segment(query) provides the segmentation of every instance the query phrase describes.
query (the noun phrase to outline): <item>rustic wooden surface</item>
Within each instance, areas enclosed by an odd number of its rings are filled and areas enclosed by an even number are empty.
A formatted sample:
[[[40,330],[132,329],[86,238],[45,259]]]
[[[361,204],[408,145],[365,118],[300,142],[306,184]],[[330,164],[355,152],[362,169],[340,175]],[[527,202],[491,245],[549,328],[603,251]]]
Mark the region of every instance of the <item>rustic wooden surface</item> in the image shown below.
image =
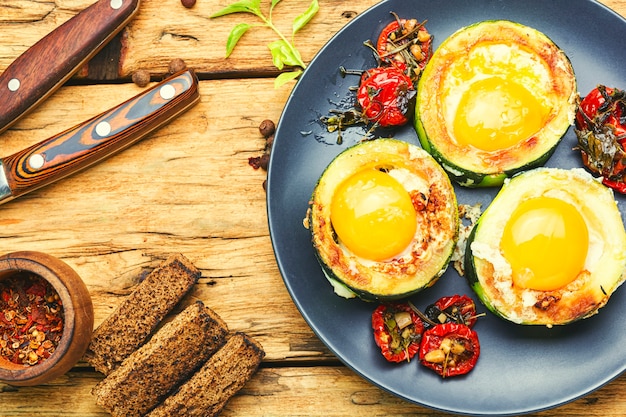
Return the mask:
[[[200,299],[215,309],[233,329],[248,332],[264,345],[267,355],[260,371],[226,407],[222,416],[432,416],[445,415],[403,401],[367,383],[341,364],[312,333],[291,301],[276,266],[268,233],[263,182],[266,173],[248,166],[248,157],[260,155],[265,144],[257,129],[262,119],[278,120],[292,86],[273,89],[274,68],[264,45],[274,38],[264,29],[245,39],[228,60],[224,59],[225,36],[239,17],[207,18],[230,0],[199,0],[193,9],[185,9],[178,0],[142,0],[140,12],[127,28],[73,79],[28,117],[1,136],[0,155],[7,155],[61,131],[142,91],[128,80],[135,70],[148,69],[156,80],[162,78],[171,59],[181,57],[201,75],[202,102],[181,117],[124,152],[84,172],[0,207],[0,253],[22,250],[40,250],[62,258],[82,276],[92,294],[97,326],[148,272],[171,252],[182,252],[202,270],[202,278],[187,300]],[[45,386],[20,388],[0,384],[0,416],[104,416],[108,413],[96,406],[89,390],[103,377],[82,362],[68,374]],[[26,48],[89,4],[93,0],[3,0],[0,4],[0,72]],[[320,0],[320,14],[296,38],[305,62],[339,29],[376,0]],[[575,402],[535,415],[545,417],[626,415],[626,376]],[[275,11],[275,19],[285,31],[308,2],[283,1]],[[605,4],[626,16],[626,0],[603,0]]]

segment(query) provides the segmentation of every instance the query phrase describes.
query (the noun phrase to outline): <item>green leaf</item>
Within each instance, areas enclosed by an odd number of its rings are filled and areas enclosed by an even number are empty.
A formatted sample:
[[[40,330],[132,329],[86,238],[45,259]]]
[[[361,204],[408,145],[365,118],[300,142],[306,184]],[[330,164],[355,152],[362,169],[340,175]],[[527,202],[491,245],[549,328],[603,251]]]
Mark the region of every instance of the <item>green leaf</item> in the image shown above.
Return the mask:
[[[295,71],[282,73],[277,76],[274,81],[274,88],[276,89],[280,87],[290,81],[300,76],[300,74],[304,71],[300,70]]]
[[[240,39],[247,31],[250,27],[252,26],[246,23],[241,23],[232,28],[226,43],[226,58],[228,58],[234,49],[236,45]]]
[[[270,11],[274,9],[274,7],[282,0],[272,0],[271,3],[270,7]]]
[[[267,27],[277,34],[280,40],[275,41],[268,45],[272,56],[273,63],[280,71],[286,66],[298,67],[302,70],[306,69],[306,64],[302,60],[300,53],[294,45],[295,34],[305,26],[317,13],[319,9],[318,0],[312,0],[307,10],[293,21],[292,26],[293,35],[291,40],[284,36],[281,32],[272,22],[272,10],[283,0],[270,0],[269,17],[265,16],[261,8],[261,0],[238,0],[209,17],[213,18],[236,13],[248,13],[256,15],[263,23],[263,26]],[[230,56],[239,41],[246,32],[255,25],[244,23],[240,23],[232,29],[227,40],[226,49],[226,59]],[[293,74],[291,76],[295,78],[299,75]]]
[[[241,0],[231,4],[223,9],[210,16],[212,18],[214,18],[230,14],[237,13],[251,13],[257,15],[261,13],[260,6],[260,0]]]
[[[295,34],[301,29],[315,16],[319,9],[318,0],[313,0],[306,11],[302,14],[296,17],[293,22],[292,27],[292,33]]]
[[[280,70],[282,70],[284,66],[284,54],[281,48],[281,45],[276,44],[283,41],[276,41],[269,45],[268,46],[271,52],[273,62],[274,66]]]
[[[281,39],[273,42],[268,45],[272,55],[274,64],[279,70],[283,69],[284,65],[293,66],[303,66],[302,61],[299,52],[293,48],[285,41]]]

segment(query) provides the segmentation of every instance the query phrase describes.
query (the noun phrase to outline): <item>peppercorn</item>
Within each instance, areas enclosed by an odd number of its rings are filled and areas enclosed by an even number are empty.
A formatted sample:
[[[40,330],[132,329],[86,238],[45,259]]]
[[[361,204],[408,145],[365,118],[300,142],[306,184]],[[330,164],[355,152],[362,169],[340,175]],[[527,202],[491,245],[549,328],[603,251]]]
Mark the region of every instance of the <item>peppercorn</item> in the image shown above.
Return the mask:
[[[177,58],[170,61],[168,69],[169,73],[172,74],[176,73],[183,70],[187,68],[186,64],[184,60],[180,58]]]
[[[196,1],[197,0],[181,0],[182,5],[187,8],[191,8],[195,5]]]
[[[273,121],[268,119],[264,119],[259,126],[259,130],[262,135],[266,138],[274,134],[275,130],[275,125]]]
[[[264,151],[260,156],[250,157],[248,160],[249,165],[256,169],[261,169],[267,171],[270,158],[271,150],[274,140],[274,135],[276,127],[274,122],[269,119],[265,119],[260,124],[258,129],[260,133],[266,140]],[[266,191],[267,181],[266,178],[263,182],[263,189]]]
[[[148,71],[144,70],[138,70],[132,74],[132,81],[138,86],[143,88],[144,87],[148,85],[150,81],[150,74]]]
[[[248,159],[249,165],[253,167],[254,169],[258,169],[261,168],[261,169],[266,171],[268,167],[270,154],[266,153],[263,153],[262,155],[255,157],[251,157]]]

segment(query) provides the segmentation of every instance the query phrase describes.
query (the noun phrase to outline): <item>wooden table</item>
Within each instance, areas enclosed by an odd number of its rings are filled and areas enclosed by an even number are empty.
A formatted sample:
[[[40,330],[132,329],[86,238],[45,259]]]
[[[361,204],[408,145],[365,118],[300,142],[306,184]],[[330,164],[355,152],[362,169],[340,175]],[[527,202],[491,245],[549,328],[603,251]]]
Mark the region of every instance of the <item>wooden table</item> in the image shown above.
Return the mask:
[[[228,405],[222,416],[423,416],[444,415],[399,399],[367,383],[340,363],[314,335],[294,306],[277,269],[268,232],[263,184],[266,173],[249,167],[248,158],[262,153],[265,142],[257,130],[262,119],[278,120],[293,84],[273,89],[275,71],[265,45],[275,39],[269,31],[257,29],[253,35],[245,37],[229,59],[224,59],[225,42],[232,25],[246,19],[237,15],[211,20],[207,17],[227,4],[229,0],[200,0],[189,10],[177,0],[143,0],[138,16],[70,82],[30,115],[1,136],[0,153],[5,156],[68,128],[142,91],[129,80],[134,71],[144,69],[160,80],[172,59],[181,58],[201,76],[201,102],[187,113],[124,152],[92,168],[0,207],[0,254],[20,250],[40,250],[63,259],[80,274],[90,290],[94,302],[96,326],[104,320],[142,278],[171,252],[182,252],[200,268],[203,275],[189,297],[202,300],[221,315],[232,329],[247,332],[263,344],[267,355],[258,373]],[[89,391],[103,377],[82,361],[71,372],[44,386],[20,388],[0,384],[0,416],[104,416],[108,414],[97,406]],[[48,2],[29,0],[3,0],[0,4],[0,72],[27,47],[90,4],[93,0],[59,0]],[[377,0],[320,0],[319,14],[295,39],[306,62],[333,34]],[[599,390],[559,408],[542,412],[536,416],[626,416],[626,377],[621,377]],[[288,33],[292,20],[309,3],[284,0],[275,10],[274,20]],[[607,6],[626,16],[626,0],[602,0]],[[581,17],[582,32],[586,21]]]

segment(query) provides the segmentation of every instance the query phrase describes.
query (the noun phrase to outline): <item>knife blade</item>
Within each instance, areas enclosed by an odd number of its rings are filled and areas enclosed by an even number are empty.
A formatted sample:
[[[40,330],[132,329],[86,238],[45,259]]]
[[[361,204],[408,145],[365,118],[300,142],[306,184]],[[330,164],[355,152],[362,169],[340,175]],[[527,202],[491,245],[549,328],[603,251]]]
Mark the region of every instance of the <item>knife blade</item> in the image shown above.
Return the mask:
[[[7,129],[42,102],[73,75],[90,59],[98,52],[132,19],[139,9],[140,0],[99,0],[65,22],[29,48],[12,63],[0,76],[0,102],[3,106],[0,110],[0,134]]]
[[[188,69],[175,74],[131,99],[65,131],[16,153],[0,159],[0,204],[11,200],[88,167],[137,142],[148,134],[190,108],[199,101],[198,79],[193,70]]]

